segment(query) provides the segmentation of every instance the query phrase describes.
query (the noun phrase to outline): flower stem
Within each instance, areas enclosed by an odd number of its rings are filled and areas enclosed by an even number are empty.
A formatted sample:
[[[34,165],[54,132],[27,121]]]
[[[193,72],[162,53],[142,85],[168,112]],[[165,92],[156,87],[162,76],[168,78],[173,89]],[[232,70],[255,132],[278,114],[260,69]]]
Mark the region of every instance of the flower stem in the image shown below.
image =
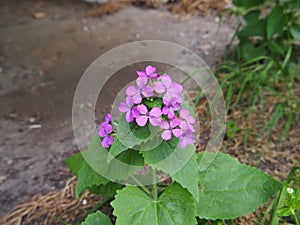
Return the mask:
[[[157,198],[157,188],[156,177],[156,173],[155,169],[152,169],[151,173],[152,177],[152,192],[153,198],[156,202]]]
[[[133,181],[146,193],[150,196],[151,196],[151,194],[149,190],[136,178],[132,175],[130,176]]]
[[[296,225],[300,225],[299,222],[299,221],[295,212],[293,214],[295,219]]]

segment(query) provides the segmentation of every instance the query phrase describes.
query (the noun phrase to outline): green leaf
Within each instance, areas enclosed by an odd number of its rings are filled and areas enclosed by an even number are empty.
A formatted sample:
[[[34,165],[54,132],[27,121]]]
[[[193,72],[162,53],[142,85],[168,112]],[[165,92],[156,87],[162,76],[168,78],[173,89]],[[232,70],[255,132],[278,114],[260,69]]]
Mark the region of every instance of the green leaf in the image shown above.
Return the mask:
[[[299,210],[300,208],[300,199],[296,199],[294,203],[294,210]]]
[[[129,147],[127,147],[120,142],[116,136],[114,139],[114,141],[109,150],[109,155],[108,159],[109,158],[108,162],[109,162],[114,158],[123,152],[129,149],[127,148]]]
[[[275,34],[280,32],[282,31],[284,26],[285,26],[285,21],[284,14],[282,6],[278,5],[276,6],[275,6],[267,17],[267,39],[271,39]]]
[[[90,192],[94,194],[103,196],[110,197],[114,196],[117,190],[120,189],[121,189],[122,185],[118,183],[112,182],[110,182],[104,185],[97,186],[93,186],[90,188],[89,189]]]
[[[242,216],[251,212],[265,202],[278,190],[282,187],[281,183],[277,181],[272,177],[261,171],[253,167],[241,164],[235,159],[223,153],[207,153],[199,154],[199,160],[200,162],[204,154],[214,158],[204,171],[199,171],[199,182],[201,186],[199,193],[199,203],[197,203],[198,216],[202,218],[211,219],[231,219]]]
[[[247,61],[249,61],[255,58],[257,58],[266,55],[266,50],[264,48],[260,47],[255,47],[253,43],[249,42],[243,42],[238,45],[238,48],[241,53],[242,58]]]
[[[289,208],[285,206],[286,207],[282,207],[278,209],[277,210],[276,215],[280,217],[286,216],[290,216],[292,213]]]
[[[198,201],[199,197],[198,180],[198,173],[197,168],[198,166],[196,153],[194,153],[191,158],[185,165],[182,169],[181,169],[174,175],[172,177],[175,181],[179,183],[190,192],[196,201]]]
[[[247,14],[246,13],[243,17],[247,23],[247,24],[256,23],[257,23],[257,21],[259,18],[260,14],[260,10],[253,10],[249,11]]]
[[[92,187],[95,185],[107,184],[109,181],[105,178],[100,175],[92,168],[85,162],[78,172],[77,183],[75,189],[76,198],[77,197],[85,190],[88,188]]]
[[[81,152],[77,153],[73,155],[66,160],[65,161],[66,164],[70,169],[73,174],[77,176],[78,174],[79,169],[81,168],[84,161],[84,160],[82,156]]]
[[[107,216],[100,211],[98,211],[94,213],[88,215],[84,222],[81,223],[81,225],[112,225],[112,224],[108,216]]]
[[[159,197],[157,201],[153,199],[139,188],[138,187],[128,186],[123,189],[118,191],[115,200],[111,204],[114,209],[113,213],[117,218],[116,225],[167,225],[175,225],[186,224],[190,225],[197,224],[195,217],[195,209],[194,202],[190,194],[183,188],[179,184],[175,183],[170,185]]]
[[[144,160],[142,156],[139,152],[135,150],[130,149],[123,152],[116,157],[116,160],[120,160],[119,161],[124,163],[124,164],[136,166],[143,166],[144,164]]]
[[[296,41],[300,42],[300,27],[296,25],[292,25],[290,28],[290,31],[293,37]]]
[[[151,150],[146,151],[142,151],[143,157],[144,155],[145,163],[146,163],[150,165],[153,165],[162,161],[171,155],[179,144],[179,139],[173,136],[172,137],[170,140],[166,141],[162,139],[161,138],[161,142],[159,145],[155,147]]]
[[[143,162],[143,158],[138,151],[133,150],[129,149],[119,154],[116,158],[110,159],[107,150],[102,147],[101,142],[99,136],[95,135],[89,146],[87,151],[83,151],[82,154],[83,157],[91,168],[97,173],[107,178],[111,181],[121,180],[135,173],[140,169],[143,168],[144,163]]]
[[[237,123],[233,120],[229,120],[228,122],[227,120],[227,125],[226,136],[229,138],[233,138],[236,133],[242,129],[240,128],[239,128]]]
[[[245,26],[238,34],[238,36],[241,40],[242,39],[248,40],[250,38],[248,37],[258,36],[262,37],[265,36],[266,24],[266,20],[264,19],[260,19],[254,23],[250,23]]]
[[[149,128],[149,123],[148,123],[143,127],[138,126],[135,122],[128,123],[125,118],[125,115],[123,114],[120,119],[117,130],[117,137],[120,142],[125,146],[128,148],[132,148],[137,145],[139,145],[149,139],[151,135],[151,132]]]
[[[266,1],[264,0],[234,0],[233,2],[235,6],[240,7],[242,7],[246,9],[257,6],[261,5]]]
[[[179,139],[173,136],[170,140],[167,141],[163,140],[157,147],[150,151],[143,151],[142,153],[144,157],[146,163],[150,165],[154,168],[162,171],[171,175],[173,179],[179,183],[189,191],[197,201],[199,196],[198,189],[197,164],[194,145],[188,145],[185,149],[181,149],[178,145],[179,143]]]
[[[277,53],[281,54],[279,55],[284,55],[285,53],[284,46],[279,44],[278,43],[274,41],[270,41],[269,44],[269,48],[272,52]]]
[[[162,99],[157,97],[158,98],[151,99],[153,98],[147,99],[143,99],[143,102],[141,102],[147,106],[147,107],[152,108],[157,107],[161,108],[162,106]]]

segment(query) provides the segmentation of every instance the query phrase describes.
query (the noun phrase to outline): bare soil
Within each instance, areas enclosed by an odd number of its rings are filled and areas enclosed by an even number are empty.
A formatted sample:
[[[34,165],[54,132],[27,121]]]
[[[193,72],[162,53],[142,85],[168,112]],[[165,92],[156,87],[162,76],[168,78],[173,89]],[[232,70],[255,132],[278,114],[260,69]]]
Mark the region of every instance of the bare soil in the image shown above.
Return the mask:
[[[31,1],[1,0],[0,5],[0,137],[0,218],[15,206],[27,200],[37,193],[44,193],[63,188],[66,180],[66,168],[63,161],[77,149],[74,141],[71,118],[73,97],[77,83],[88,66],[99,56],[105,52],[119,45],[138,40],[153,39],[171,41],[182,45],[201,55],[209,66],[216,67],[234,31],[234,21],[229,19],[218,29],[216,16],[204,17],[181,17],[164,9],[149,9],[130,6],[111,15],[93,18],[87,15],[92,6],[76,1]],[[107,93],[107,103],[103,105],[103,109],[110,104],[113,96]],[[118,79],[113,85],[118,85]]]

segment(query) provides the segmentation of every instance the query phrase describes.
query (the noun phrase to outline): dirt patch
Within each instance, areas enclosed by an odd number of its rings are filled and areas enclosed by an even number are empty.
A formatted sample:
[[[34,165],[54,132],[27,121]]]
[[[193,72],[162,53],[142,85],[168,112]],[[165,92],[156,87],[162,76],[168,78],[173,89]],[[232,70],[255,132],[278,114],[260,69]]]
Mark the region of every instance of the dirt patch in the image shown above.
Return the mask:
[[[37,193],[47,193],[64,187],[66,179],[65,167],[63,160],[69,155],[76,150],[72,131],[71,114],[73,96],[78,82],[86,68],[100,55],[106,51],[121,44],[139,40],[150,39],[166,40],[180,44],[192,50],[201,56],[210,66],[214,66],[218,63],[227,43],[229,42],[234,30],[234,21],[229,20],[219,29],[214,16],[206,18],[199,17],[191,17],[187,20],[180,20],[180,16],[163,9],[143,9],[130,6],[112,15],[94,18],[90,18],[87,12],[91,10],[90,6],[76,1],[13,1],[1,1],[0,6],[0,112],[0,172],[0,217],[17,205],[27,200]],[[105,105],[110,105],[112,100],[109,96]],[[36,17],[34,13],[44,13]]]

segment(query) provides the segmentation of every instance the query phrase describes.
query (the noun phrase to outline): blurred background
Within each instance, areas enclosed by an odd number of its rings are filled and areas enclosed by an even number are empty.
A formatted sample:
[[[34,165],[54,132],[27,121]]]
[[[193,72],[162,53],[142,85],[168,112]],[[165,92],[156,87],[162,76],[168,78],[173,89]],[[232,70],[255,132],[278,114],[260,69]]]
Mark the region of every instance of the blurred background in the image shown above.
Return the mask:
[[[49,193],[61,193],[72,176],[63,161],[77,150],[72,129],[72,103],[77,83],[89,65],[99,56],[109,50],[122,44],[140,40],[164,40],[180,44],[198,54],[214,71],[223,89],[228,113],[227,131],[223,148],[244,163],[255,165],[281,179],[286,176],[291,168],[299,163],[300,147],[298,122],[299,116],[299,51],[300,30],[298,26],[299,14],[296,7],[278,3],[282,8],[282,13],[275,12],[271,15],[277,1],[254,1],[206,0],[147,0],[143,1],[133,0],[116,1],[102,0],[34,0],[25,1],[15,0],[0,0],[0,7],[0,190],[0,218],[10,211],[16,206],[27,201],[35,203],[28,208],[38,209],[40,198],[30,199],[38,194],[49,197]],[[52,210],[51,206],[42,212],[31,214],[22,208],[18,212],[22,224],[30,224],[29,219],[35,215],[45,216]],[[296,9],[291,20],[282,25],[277,19],[291,8]],[[200,115],[207,113],[207,103],[199,97],[196,105]],[[108,95],[108,100],[99,112],[99,116],[113,97]],[[136,69],[130,68],[126,71],[132,75]],[[116,78],[110,88],[119,83]],[[208,129],[209,125],[203,122],[203,127]],[[91,107],[88,101],[84,107]],[[260,10],[258,16],[257,6]],[[203,135],[208,133],[204,130]]]

